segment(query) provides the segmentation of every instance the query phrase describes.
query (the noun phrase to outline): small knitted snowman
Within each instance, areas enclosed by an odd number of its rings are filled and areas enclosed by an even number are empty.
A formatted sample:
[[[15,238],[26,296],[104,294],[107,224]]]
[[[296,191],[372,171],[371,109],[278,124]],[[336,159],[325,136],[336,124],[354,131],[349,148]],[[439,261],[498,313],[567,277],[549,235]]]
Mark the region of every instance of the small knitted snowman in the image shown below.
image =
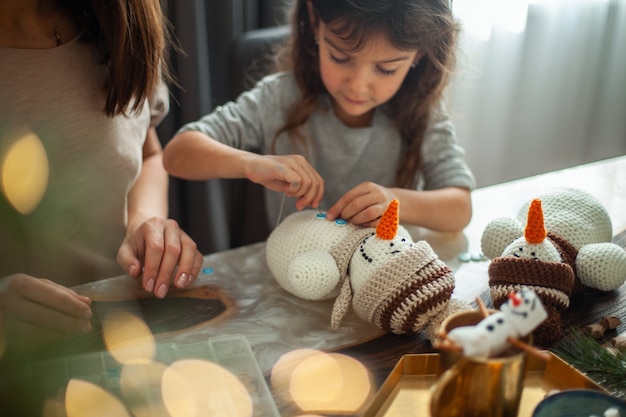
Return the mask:
[[[610,291],[619,288],[626,280],[626,251],[612,242],[612,225],[609,215],[601,203],[591,195],[579,189],[566,188],[554,190],[539,196],[521,206],[517,219],[499,218],[489,223],[483,232],[481,243],[484,254],[492,260],[488,269],[491,298],[496,307],[502,304],[508,293],[526,285],[536,291],[548,312],[548,319],[533,333],[536,343],[545,347],[550,346],[562,336],[561,312],[569,307],[570,297],[590,291]]]
[[[441,321],[453,311],[470,308],[464,303],[456,300],[450,304],[451,297],[454,287],[454,277],[447,265],[438,258],[426,241],[414,242],[406,229],[398,223],[398,200],[392,200],[376,228],[361,228],[341,219],[328,221],[325,214],[310,210],[297,212],[284,219],[269,236],[266,245],[266,258],[269,269],[281,287],[300,298],[312,300],[335,298],[331,319],[331,326],[336,329],[351,305],[359,317],[376,325],[385,331],[400,334],[421,332],[427,325],[431,326],[430,335],[434,336]]]
[[[453,329],[444,337],[462,350],[465,356],[477,358],[489,358],[499,355],[511,346],[511,339],[521,339],[529,334],[546,319],[547,313],[535,292],[527,287],[522,287],[520,291],[509,293],[508,298],[500,307],[500,311],[490,314],[474,326],[462,326]]]

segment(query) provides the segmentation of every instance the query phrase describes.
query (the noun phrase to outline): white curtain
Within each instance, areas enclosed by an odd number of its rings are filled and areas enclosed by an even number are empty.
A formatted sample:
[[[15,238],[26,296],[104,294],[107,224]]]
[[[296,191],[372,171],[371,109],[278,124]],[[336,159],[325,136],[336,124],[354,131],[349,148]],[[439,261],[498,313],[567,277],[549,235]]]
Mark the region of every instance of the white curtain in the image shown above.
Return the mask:
[[[626,0],[550,0],[539,1],[517,0],[453,0],[454,11],[463,28],[459,45],[458,70],[448,91],[448,100],[460,142],[466,149],[467,159],[477,178],[479,187],[588,162],[626,154]]]

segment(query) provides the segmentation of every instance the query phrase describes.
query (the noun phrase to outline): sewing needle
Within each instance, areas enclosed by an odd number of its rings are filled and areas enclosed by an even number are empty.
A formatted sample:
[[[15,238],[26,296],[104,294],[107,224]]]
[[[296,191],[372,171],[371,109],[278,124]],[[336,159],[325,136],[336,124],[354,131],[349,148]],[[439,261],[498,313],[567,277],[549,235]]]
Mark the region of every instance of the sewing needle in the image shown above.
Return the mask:
[[[276,222],[276,226],[280,223],[282,216],[284,205],[285,204],[286,192],[284,192],[282,198],[279,211],[278,217]]]

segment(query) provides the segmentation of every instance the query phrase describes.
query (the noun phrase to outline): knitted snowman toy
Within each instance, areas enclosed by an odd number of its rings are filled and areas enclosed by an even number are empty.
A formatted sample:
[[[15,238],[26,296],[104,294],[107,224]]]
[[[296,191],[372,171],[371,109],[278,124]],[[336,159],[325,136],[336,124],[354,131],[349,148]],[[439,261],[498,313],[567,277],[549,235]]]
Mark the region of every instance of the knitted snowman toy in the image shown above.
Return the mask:
[[[325,214],[310,210],[297,212],[284,219],[269,236],[266,245],[266,259],[269,268],[281,287],[300,298],[312,300],[335,298],[331,319],[331,328],[338,328],[342,319],[351,305],[359,317],[388,332],[404,334],[421,332],[428,325],[427,336],[432,340],[444,318],[453,312],[471,307],[458,300],[450,301],[454,286],[453,272],[441,261],[425,241],[414,242],[407,230],[398,223],[398,200],[393,200],[384,213],[377,228],[362,228],[349,223],[344,220],[328,221]]]
[[[547,347],[559,340],[563,333],[560,313],[569,307],[570,297],[591,291],[610,291],[618,288],[626,281],[626,251],[612,242],[612,225],[608,213],[598,200],[582,190],[568,188],[552,190],[522,205],[516,219],[506,218],[495,219],[486,226],[481,239],[483,253],[492,260],[488,269],[491,298],[497,309],[506,299],[507,294],[525,285],[533,289],[541,299],[548,313],[548,318],[532,333],[536,344]]]

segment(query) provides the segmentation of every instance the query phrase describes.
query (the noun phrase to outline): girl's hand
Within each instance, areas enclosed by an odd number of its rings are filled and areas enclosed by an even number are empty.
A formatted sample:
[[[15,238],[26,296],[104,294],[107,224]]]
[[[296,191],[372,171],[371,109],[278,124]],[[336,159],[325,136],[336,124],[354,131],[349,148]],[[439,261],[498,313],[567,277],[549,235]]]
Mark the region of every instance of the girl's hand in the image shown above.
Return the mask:
[[[20,349],[33,350],[47,344],[73,334],[84,333],[91,331],[91,301],[88,297],[78,294],[72,290],[46,279],[41,279],[23,274],[15,274],[10,276],[0,279],[0,315],[3,319],[0,323],[0,332],[3,332],[9,347]]]
[[[171,282],[178,288],[183,288],[189,285],[198,274],[203,262],[203,257],[197,249],[196,243],[181,229],[175,220],[153,217],[139,226],[125,238],[118,252],[117,261],[131,277],[136,278],[142,275],[142,285],[145,290],[154,294],[159,298],[165,298]]]
[[[366,227],[376,227],[383,213],[387,207],[390,201],[397,197],[387,188],[371,182],[363,182],[347,192],[327,211],[327,220],[334,220],[337,218],[342,218],[354,224]]]
[[[300,210],[308,206],[317,208],[323,196],[324,188],[324,180],[302,155],[264,155],[252,154],[246,160],[244,170],[246,177],[256,183],[260,184],[273,191],[284,192],[291,197],[297,197],[296,208]]]

